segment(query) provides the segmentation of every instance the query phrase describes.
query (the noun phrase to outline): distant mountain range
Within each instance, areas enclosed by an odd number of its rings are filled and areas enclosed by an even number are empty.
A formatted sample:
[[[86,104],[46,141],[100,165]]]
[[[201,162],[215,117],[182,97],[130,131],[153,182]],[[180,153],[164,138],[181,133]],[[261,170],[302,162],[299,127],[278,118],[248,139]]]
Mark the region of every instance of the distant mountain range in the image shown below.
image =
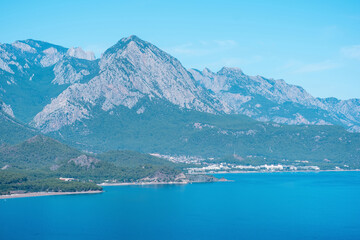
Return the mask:
[[[287,84],[282,80],[267,79],[259,76],[252,77],[245,75],[239,68],[223,68],[215,74],[208,69],[201,71],[193,69],[186,70],[178,60],[153,45],[134,36],[122,39],[103,53],[100,59],[95,59],[94,55],[79,48],[67,48],[35,40],[26,40],[0,46],[0,144],[18,144],[40,133],[45,134],[78,149],[98,153],[111,150],[130,150],[146,153],[157,153],[171,155],[198,156],[211,159],[224,159],[233,156],[244,163],[251,164],[287,163],[296,164],[302,161],[329,169],[339,166],[347,168],[356,168],[360,166],[360,133],[351,133],[360,131],[360,103],[357,99],[342,101],[334,98],[328,99],[314,98],[300,87]]]
[[[95,59],[93,53],[84,51],[80,48],[66,48],[45,42],[32,40],[17,41],[11,44],[0,44],[0,96],[3,110],[12,116],[46,133],[58,131],[95,118],[99,111],[110,116],[114,113],[115,109],[122,106],[134,110],[140,115],[147,111],[146,106],[138,103],[143,102],[155,103],[163,101],[180,108],[215,114],[243,114],[260,121],[270,121],[283,124],[339,125],[352,132],[360,132],[360,99],[340,100],[333,98],[322,99],[313,97],[301,87],[288,84],[282,80],[269,79],[259,76],[248,76],[237,68],[222,68],[217,74],[207,69],[201,71],[193,69],[186,70],[178,60],[155,46],[134,36],[122,39],[103,53],[100,59]]]
[[[348,130],[354,132],[360,132],[360,99],[340,100],[333,98],[315,98],[308,93],[301,87],[288,84],[283,80],[268,79],[261,76],[249,76],[245,74],[238,68],[227,68],[223,67],[218,73],[211,72],[208,68],[201,71],[193,69],[189,70],[197,82],[213,93],[218,100],[224,105],[228,106],[231,113],[246,115],[260,121],[270,121],[285,124],[338,125],[342,126]]]

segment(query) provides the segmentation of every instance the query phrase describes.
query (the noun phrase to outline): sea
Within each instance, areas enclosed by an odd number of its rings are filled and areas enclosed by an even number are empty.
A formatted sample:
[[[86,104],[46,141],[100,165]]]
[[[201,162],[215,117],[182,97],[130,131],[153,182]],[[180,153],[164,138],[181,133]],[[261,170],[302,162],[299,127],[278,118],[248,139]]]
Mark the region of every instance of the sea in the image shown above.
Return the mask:
[[[18,239],[25,240],[62,240],[67,239],[86,240],[97,239],[101,240],[120,239],[179,239],[183,240],[196,239],[206,240],[213,239],[272,239],[276,240],[307,239],[360,239],[360,172],[331,172],[305,173],[251,173],[215,175],[219,177],[224,177],[234,182],[198,183],[182,185],[111,186],[104,188],[104,192],[99,194],[48,196],[0,200],[0,240]]]

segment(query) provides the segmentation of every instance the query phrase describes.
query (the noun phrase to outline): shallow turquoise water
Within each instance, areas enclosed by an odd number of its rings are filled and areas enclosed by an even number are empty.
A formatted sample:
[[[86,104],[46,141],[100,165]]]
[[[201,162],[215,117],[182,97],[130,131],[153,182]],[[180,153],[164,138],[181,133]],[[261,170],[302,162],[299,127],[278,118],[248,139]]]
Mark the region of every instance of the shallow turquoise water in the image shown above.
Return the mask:
[[[80,195],[54,196],[0,200],[0,240],[21,239],[142,239],[336,239],[360,239],[360,172],[325,172],[321,173],[282,173],[228,174],[223,176],[236,182],[201,184],[150,186],[135,186],[105,187],[105,193],[93,195]]]

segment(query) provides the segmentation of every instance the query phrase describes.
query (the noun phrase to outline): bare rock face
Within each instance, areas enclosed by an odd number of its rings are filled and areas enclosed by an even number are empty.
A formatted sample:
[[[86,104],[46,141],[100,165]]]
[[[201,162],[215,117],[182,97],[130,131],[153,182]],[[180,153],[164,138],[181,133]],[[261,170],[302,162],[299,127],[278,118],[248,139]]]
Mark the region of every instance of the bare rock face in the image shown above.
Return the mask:
[[[61,85],[64,84],[73,84],[79,82],[86,76],[90,74],[89,70],[85,68],[84,69],[78,68],[66,60],[61,60],[55,65],[53,70],[55,75],[55,77],[52,82],[53,83]]]
[[[36,49],[23,42],[19,41],[17,41],[13,43],[12,46],[16,48],[17,48],[23,52],[25,52],[36,53]]]
[[[94,164],[98,163],[101,160],[95,159],[97,158],[90,157],[86,155],[80,155],[79,157],[71,159],[68,161],[69,163],[73,162],[76,165],[83,167],[90,168],[94,168]]]
[[[148,110],[140,104],[144,101],[156,102],[158,100],[186,109],[216,114],[244,114],[260,121],[271,121],[284,124],[315,124],[322,125],[333,124],[342,126],[351,131],[360,132],[360,99],[340,100],[333,98],[322,99],[313,97],[301,87],[288,84],[283,80],[270,79],[259,76],[248,76],[238,68],[223,68],[216,73],[206,68],[202,71],[192,69],[186,70],[178,60],[153,45],[134,36],[122,39],[104,53],[100,59],[96,59],[93,53],[84,51],[80,48],[66,48],[41,41],[31,40],[17,41],[11,44],[0,44],[0,97],[6,104],[1,106],[5,112],[45,132],[53,132],[94,117],[94,107],[112,115],[117,107],[136,108],[139,117]],[[25,113],[28,102],[39,104]],[[17,99],[27,99],[21,102]]]
[[[2,167],[1,170],[5,170],[10,168],[12,166],[8,165],[6,165]]]
[[[183,173],[177,173],[179,174],[173,173],[166,173],[161,170],[157,171],[152,175],[141,179],[140,178],[139,182],[173,182],[184,183],[188,183],[188,180],[185,174]]]
[[[56,99],[53,99],[51,103],[44,107],[44,109],[34,117],[33,121],[33,125],[37,128],[42,129],[43,132],[48,132],[57,130],[64,126],[69,125],[80,119],[89,118],[89,113],[88,109],[75,100],[78,100],[77,96],[81,91],[81,84],[75,85],[71,86],[65,91],[59,95]],[[80,89],[76,86],[80,85]],[[74,97],[76,99],[70,99]]]
[[[132,109],[141,98],[154,99],[163,99],[182,108],[184,108],[213,113],[224,108],[216,99],[212,99],[208,92],[197,85],[191,74],[183,67],[179,61],[157,48],[151,44],[141,40],[135,36],[131,36],[128,38],[123,38],[116,44],[105,52],[99,62],[100,74],[84,84],[73,84],[56,98],[39,113],[35,117],[33,121],[34,126],[40,128],[45,132],[56,131],[65,125],[69,125],[75,122],[85,118],[91,117],[91,111],[83,107],[86,105],[95,106],[101,98],[101,107],[104,111],[108,111],[117,106],[124,106]]]
[[[67,53],[69,56],[81,59],[91,60],[89,61],[95,60],[95,56],[94,53],[89,51],[89,52],[84,51],[83,49],[79,47],[74,47],[76,48],[70,48],[67,52]]]
[[[15,118],[15,116],[11,107],[11,106],[6,104],[0,100],[0,111],[2,111],[9,115],[10,116],[14,118]]]
[[[360,99],[339,100],[335,98],[331,98],[321,99],[319,98],[320,101],[325,104],[329,113],[331,117],[335,119],[342,124],[339,125],[345,125],[349,131],[354,132],[360,132]]]
[[[50,47],[50,48],[43,50],[43,52],[44,56],[41,58],[40,62],[43,67],[46,67],[51,66],[58,62],[59,61],[63,58],[64,54],[60,52],[55,48],[54,47]]]
[[[284,124],[306,124],[327,125],[332,124],[341,125],[352,131],[358,131],[360,126],[360,103],[357,99],[342,101],[335,99],[330,100],[325,99],[315,98],[308,93],[302,88],[298,86],[288,84],[283,80],[268,79],[260,76],[249,76],[245,74],[238,68],[227,68],[223,67],[219,72],[215,73],[206,68],[202,71],[191,69],[189,71],[198,82],[206,88],[212,91],[222,104],[226,105],[230,108],[232,113],[239,114],[244,114],[261,121],[271,121]]]
[[[121,88],[125,88],[129,89],[133,92],[137,91],[152,98],[157,97],[164,98],[181,107],[190,108],[197,108],[211,111],[211,108],[201,101],[202,90],[195,85],[195,82],[189,73],[184,69],[179,61],[147,42],[141,40],[134,36],[122,39],[113,47],[106,51],[100,62],[100,68],[102,72],[112,83],[116,83]]]
[[[96,61],[89,61],[78,56],[76,50],[74,54],[67,54],[68,50],[67,48],[44,42],[29,39],[22,41],[17,41],[11,44],[0,44],[0,98],[8,104],[8,114],[12,115],[9,106],[13,110],[13,114],[22,121],[27,122],[37,114],[39,110],[27,113],[26,110],[30,108],[35,104],[39,105],[34,107],[41,110],[48,103],[46,98],[50,99],[58,96],[60,92],[57,85],[69,85],[83,81],[85,81],[98,72],[98,66]],[[92,58],[89,54],[86,58]],[[31,102],[31,106],[25,106]]]
[[[218,94],[223,94],[226,96],[229,94],[236,98],[243,99],[242,102],[245,103],[251,100],[257,95],[265,97],[267,99],[280,104],[286,102],[292,102],[307,106],[325,107],[323,103],[313,97],[302,88],[301,87],[288,84],[283,80],[266,79],[266,78],[259,76],[250,76],[246,75],[238,68],[228,68],[224,67],[219,72],[214,73],[207,69],[202,72],[193,69],[189,70],[197,80],[207,88]],[[231,105],[236,112],[237,105]]]

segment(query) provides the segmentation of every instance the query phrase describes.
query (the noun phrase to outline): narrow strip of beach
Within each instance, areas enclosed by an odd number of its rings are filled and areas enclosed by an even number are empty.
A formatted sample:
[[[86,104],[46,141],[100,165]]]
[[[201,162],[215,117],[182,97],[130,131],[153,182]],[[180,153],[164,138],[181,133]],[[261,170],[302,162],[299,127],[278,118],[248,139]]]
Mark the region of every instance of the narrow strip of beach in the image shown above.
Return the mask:
[[[221,171],[215,172],[197,173],[188,173],[191,174],[241,174],[246,173],[244,174],[251,173],[311,173],[330,172],[360,172],[360,169],[345,170],[341,169],[342,170],[305,170],[287,171],[278,171],[280,170],[274,171],[243,171],[239,170],[231,171]]]
[[[79,192],[36,192],[24,193],[5,195],[0,195],[0,199],[7,199],[16,198],[35,197],[45,196],[62,195],[68,195],[87,194],[94,194],[101,193],[104,191],[83,191]]]
[[[202,182],[192,181],[187,181],[183,182],[132,182],[114,183],[102,183],[97,185],[100,186],[123,186],[140,185],[183,185],[197,183],[212,183],[210,182],[205,182],[207,181]],[[213,182],[230,182],[233,180],[221,179]]]
[[[132,182],[130,183],[102,183],[97,185],[100,186],[122,186],[139,185],[158,185],[173,184],[182,185],[190,183],[188,182]]]

